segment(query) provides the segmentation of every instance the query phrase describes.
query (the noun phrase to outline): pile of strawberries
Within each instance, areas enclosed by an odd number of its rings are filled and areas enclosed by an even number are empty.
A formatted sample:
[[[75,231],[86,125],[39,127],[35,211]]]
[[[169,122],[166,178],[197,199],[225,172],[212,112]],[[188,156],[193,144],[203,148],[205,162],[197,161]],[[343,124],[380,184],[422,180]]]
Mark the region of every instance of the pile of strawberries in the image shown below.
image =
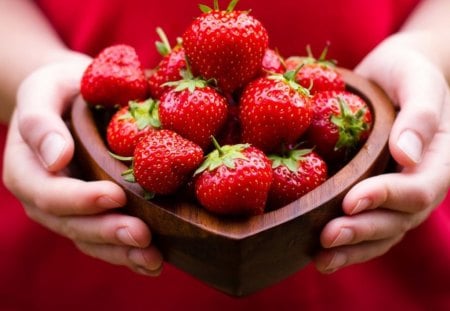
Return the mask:
[[[224,215],[255,215],[290,203],[324,182],[330,174],[330,168],[342,167],[368,137],[372,123],[371,111],[363,99],[345,89],[344,80],[332,63],[326,60],[326,49],[317,60],[311,55],[283,58],[268,46],[268,34],[263,25],[247,11],[235,11],[237,1],[233,0],[225,10],[220,10],[216,0],[212,9],[201,4],[202,13],[186,29],[173,49],[161,29],[157,29],[162,41],[156,44],[163,57],[157,67],[151,70],[144,70],[133,47],[125,45],[115,45],[106,48],[95,58],[85,72],[81,82],[81,93],[86,102],[93,107],[101,107],[105,111],[116,109],[106,129],[106,140],[113,155],[125,161],[131,161],[131,168],[123,174],[127,180],[137,182],[151,195],[177,195],[183,188],[192,191],[200,205],[212,212]]]

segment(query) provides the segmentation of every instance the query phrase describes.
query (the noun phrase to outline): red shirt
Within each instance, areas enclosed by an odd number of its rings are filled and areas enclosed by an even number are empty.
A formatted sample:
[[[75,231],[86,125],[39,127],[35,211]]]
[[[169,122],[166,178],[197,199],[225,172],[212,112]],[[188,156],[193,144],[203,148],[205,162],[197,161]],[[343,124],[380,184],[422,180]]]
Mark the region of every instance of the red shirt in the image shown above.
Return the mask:
[[[215,290],[167,263],[161,277],[149,278],[132,273],[127,268],[114,266],[89,257],[78,251],[71,241],[56,235],[28,219],[19,202],[0,184],[0,310],[74,310],[99,308],[106,310],[310,310],[450,310],[450,197],[419,227],[409,232],[401,242],[385,255],[366,263],[349,267],[328,276],[322,275],[309,266],[283,281],[248,297],[236,299]],[[316,54],[320,52],[328,40],[331,44],[330,56],[338,60],[341,66],[352,68],[381,40],[397,30],[418,1],[414,0],[386,0],[372,1],[352,0],[330,1],[281,1],[277,2],[242,0],[238,5],[239,9],[252,9],[252,14],[264,23],[269,33],[271,47],[278,48],[284,56],[304,53],[306,44],[311,44]],[[197,1],[161,1],[157,3],[142,0],[130,1],[106,0],[77,1],[38,0],[38,3],[69,47],[94,55],[105,46],[115,43],[127,43],[136,47],[144,65],[153,67],[159,59],[154,47],[156,25],[163,27],[172,43],[198,12]],[[6,127],[0,126],[0,151],[4,148]]]

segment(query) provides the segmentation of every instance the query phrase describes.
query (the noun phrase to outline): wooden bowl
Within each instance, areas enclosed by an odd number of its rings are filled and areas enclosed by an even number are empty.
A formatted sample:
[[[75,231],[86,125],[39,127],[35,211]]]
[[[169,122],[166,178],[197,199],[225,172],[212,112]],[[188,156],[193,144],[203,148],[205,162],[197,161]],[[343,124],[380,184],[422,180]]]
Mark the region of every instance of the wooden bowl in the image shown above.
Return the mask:
[[[345,69],[339,69],[343,75],[349,90],[362,96],[370,104],[374,117],[374,126],[366,143],[348,164],[333,175],[322,185],[289,205],[261,215],[243,219],[219,217],[211,214],[182,196],[149,201],[143,199],[143,192],[139,185],[124,181],[121,174],[127,167],[109,155],[92,113],[80,96],[74,103],[71,115],[72,131],[76,141],[77,159],[89,179],[111,180],[123,187],[127,195],[128,202],[124,212],[138,217],[145,221],[151,229],[154,236],[154,242],[162,252],[166,261],[221,291],[234,296],[244,296],[271,285],[296,272],[310,262],[311,257],[320,247],[319,237],[321,230],[327,222],[341,214],[341,202],[347,191],[360,180],[382,172],[385,168],[389,159],[387,147],[388,138],[395,114],[391,103],[382,91],[377,86]]]

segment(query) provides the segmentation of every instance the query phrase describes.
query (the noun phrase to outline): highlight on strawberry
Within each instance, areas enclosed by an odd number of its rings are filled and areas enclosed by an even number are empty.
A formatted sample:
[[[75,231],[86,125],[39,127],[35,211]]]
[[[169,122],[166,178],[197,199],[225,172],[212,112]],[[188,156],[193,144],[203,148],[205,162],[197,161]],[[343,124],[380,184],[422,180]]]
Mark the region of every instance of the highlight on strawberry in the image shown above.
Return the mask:
[[[193,74],[201,76],[206,79],[215,79],[219,87],[226,93],[230,93],[243,86],[260,73],[263,58],[268,45],[268,34],[262,23],[252,16],[249,11],[238,11],[234,10],[239,0],[232,0],[225,10],[221,10],[217,0],[215,0],[213,9],[202,4],[200,7],[203,13],[194,20],[187,28],[182,36],[185,52],[191,65]]]
[[[113,157],[131,164],[131,168],[123,174],[127,181],[138,183],[150,197],[167,196],[181,197],[186,194],[207,211],[222,216],[253,216],[290,204],[320,185],[352,159],[369,136],[373,121],[370,107],[364,98],[348,89],[334,62],[327,59],[328,43],[318,59],[313,57],[310,46],[306,47],[306,55],[284,57],[275,47],[269,47],[269,36],[261,22],[249,11],[235,10],[238,0],[232,0],[225,9],[220,9],[219,2],[215,0],[212,8],[200,4],[201,12],[178,36],[173,47],[161,28],[157,28],[158,39],[156,45],[161,57],[154,68],[143,68],[133,47],[122,44],[107,47],[95,57],[80,81],[80,92],[90,108],[103,107],[94,114],[110,118],[108,125],[100,129],[105,134],[105,141]]]

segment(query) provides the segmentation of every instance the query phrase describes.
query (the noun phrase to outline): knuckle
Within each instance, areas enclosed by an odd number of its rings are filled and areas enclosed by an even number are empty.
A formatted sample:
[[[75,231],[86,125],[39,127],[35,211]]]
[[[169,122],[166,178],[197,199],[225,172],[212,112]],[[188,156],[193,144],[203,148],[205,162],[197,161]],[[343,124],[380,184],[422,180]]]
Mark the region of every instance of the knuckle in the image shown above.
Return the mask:
[[[66,217],[68,218],[62,217],[60,218],[61,224],[61,231],[64,236],[74,241],[78,241],[81,240],[78,228],[77,226],[73,224],[72,218]]]
[[[415,205],[414,207],[415,211],[419,212],[423,211],[427,209],[434,204],[435,200],[436,200],[435,196],[435,192],[430,189],[431,190],[424,189],[422,188],[415,192]]]

